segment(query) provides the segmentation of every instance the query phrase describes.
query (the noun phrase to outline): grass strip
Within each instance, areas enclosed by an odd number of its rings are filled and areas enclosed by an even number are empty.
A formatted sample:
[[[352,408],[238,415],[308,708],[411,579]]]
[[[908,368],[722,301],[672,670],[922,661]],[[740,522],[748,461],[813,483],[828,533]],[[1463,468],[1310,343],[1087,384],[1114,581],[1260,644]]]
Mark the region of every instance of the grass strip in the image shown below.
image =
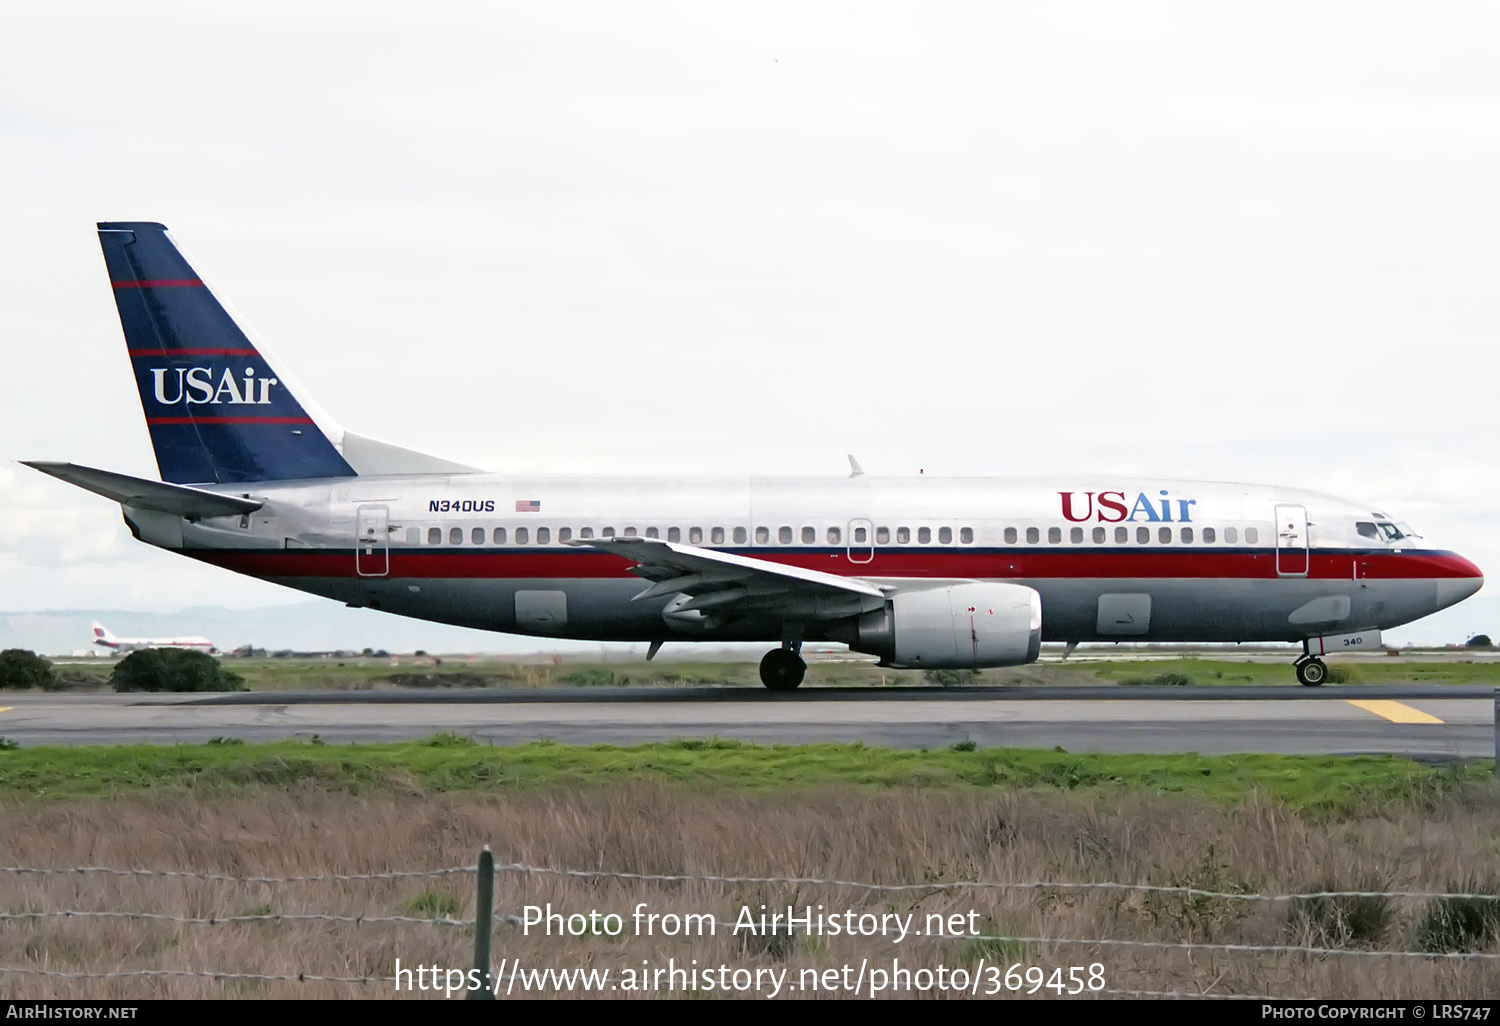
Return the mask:
[[[246,744],[227,738],[204,744],[17,748],[0,751],[0,801],[7,804],[77,798],[227,796],[304,787],[355,794],[406,793],[478,793],[552,787],[577,788],[645,781],[716,791],[795,791],[823,787],[954,789],[1029,789],[1094,793],[1105,799],[1129,794],[1174,795],[1215,803],[1235,803],[1258,793],[1300,812],[1344,816],[1390,806],[1429,806],[1463,791],[1493,786],[1491,762],[1428,765],[1395,756],[1346,757],[1246,755],[1123,755],[1008,748],[974,749],[966,742],[941,750],[887,749],[860,744],[762,745],[715,739],[619,746],[571,746],[544,741],[497,747],[445,732],[425,741],[337,745],[311,741]]]

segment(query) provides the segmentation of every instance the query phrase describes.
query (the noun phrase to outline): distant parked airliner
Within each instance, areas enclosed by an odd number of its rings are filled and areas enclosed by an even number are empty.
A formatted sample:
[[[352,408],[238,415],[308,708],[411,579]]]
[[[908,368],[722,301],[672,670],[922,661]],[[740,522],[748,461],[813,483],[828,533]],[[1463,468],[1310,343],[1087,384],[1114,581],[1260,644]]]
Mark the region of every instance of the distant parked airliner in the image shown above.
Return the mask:
[[[214,644],[208,639],[201,637],[123,638],[114,635],[100,623],[94,622],[91,626],[93,636],[92,643],[120,654],[151,648],[180,648],[201,651],[207,653],[216,651]]]
[[[1307,491],[1249,484],[1105,476],[1010,479],[881,478],[859,472],[833,479],[524,477],[490,474],[343,430],[236,324],[158,223],[110,221],[97,227],[161,478],[160,483],[67,463],[30,462],[37,469],[117,501],[136,539],[198,560],[356,606],[475,628],[533,636],[650,643],[650,656],[666,641],[770,641],[760,674],[769,689],[794,689],[804,677],[803,641],[840,642],[896,668],[977,668],[1027,664],[1048,641],[1302,642],[1297,678],[1313,686],[1326,679],[1325,653],[1378,648],[1380,632],[1452,605],[1480,590],[1482,573],[1469,559],[1428,543],[1397,517],[1360,503]]]

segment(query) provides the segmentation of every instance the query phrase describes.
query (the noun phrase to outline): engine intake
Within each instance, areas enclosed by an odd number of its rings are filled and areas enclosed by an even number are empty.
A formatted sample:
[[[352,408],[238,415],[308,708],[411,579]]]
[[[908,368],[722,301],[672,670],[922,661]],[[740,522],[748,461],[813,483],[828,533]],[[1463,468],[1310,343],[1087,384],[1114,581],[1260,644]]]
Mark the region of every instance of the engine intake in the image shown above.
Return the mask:
[[[853,620],[834,637],[858,651],[879,656],[882,665],[897,668],[979,668],[1013,666],[1033,662],[1039,657],[1041,638],[1041,600],[1038,591],[1018,584],[975,583],[899,593],[882,609]]]

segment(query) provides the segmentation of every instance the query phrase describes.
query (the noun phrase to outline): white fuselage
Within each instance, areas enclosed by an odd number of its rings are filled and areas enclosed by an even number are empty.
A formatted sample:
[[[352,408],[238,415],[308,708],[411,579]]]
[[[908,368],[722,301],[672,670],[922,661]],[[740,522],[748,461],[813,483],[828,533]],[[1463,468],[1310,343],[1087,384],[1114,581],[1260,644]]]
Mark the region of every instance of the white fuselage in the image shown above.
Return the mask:
[[[595,640],[779,640],[789,619],[805,621],[805,638],[836,638],[837,608],[805,616],[790,608],[728,618],[673,616],[670,595],[635,601],[644,586],[626,558],[578,544],[603,538],[652,538],[875,583],[891,594],[967,581],[1006,582],[1034,588],[1041,596],[1043,638],[1058,641],[1293,641],[1389,628],[1427,615],[1477,592],[1483,579],[1473,563],[1410,534],[1400,522],[1368,507],[1318,493],[1246,484],[1162,480],[882,478],[816,479],[556,479],[460,474],[218,486],[207,490],[265,500],[255,513],[189,522],[168,514],[125,509],[141,539],[230,569],[357,606],[499,632]]]

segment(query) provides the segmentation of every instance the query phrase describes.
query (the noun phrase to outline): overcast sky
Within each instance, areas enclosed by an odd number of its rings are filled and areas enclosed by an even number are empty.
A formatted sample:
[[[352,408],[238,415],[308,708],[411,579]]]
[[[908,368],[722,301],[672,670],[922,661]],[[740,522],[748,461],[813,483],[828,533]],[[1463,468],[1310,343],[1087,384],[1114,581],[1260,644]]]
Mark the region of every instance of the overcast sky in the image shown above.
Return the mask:
[[[1500,566],[1493,409],[1500,321],[1500,11],[1491,4],[504,3],[50,2],[0,7],[0,180],[7,244],[0,248],[0,609],[276,604],[302,597],[132,542],[115,506],[11,462],[53,458],[157,476],[94,229],[96,220],[161,220],[331,415],[360,432],[503,472],[847,474],[846,451],[871,473],[992,475],[1061,471],[1241,479],[1314,488],[1379,505],[1494,574]]]

